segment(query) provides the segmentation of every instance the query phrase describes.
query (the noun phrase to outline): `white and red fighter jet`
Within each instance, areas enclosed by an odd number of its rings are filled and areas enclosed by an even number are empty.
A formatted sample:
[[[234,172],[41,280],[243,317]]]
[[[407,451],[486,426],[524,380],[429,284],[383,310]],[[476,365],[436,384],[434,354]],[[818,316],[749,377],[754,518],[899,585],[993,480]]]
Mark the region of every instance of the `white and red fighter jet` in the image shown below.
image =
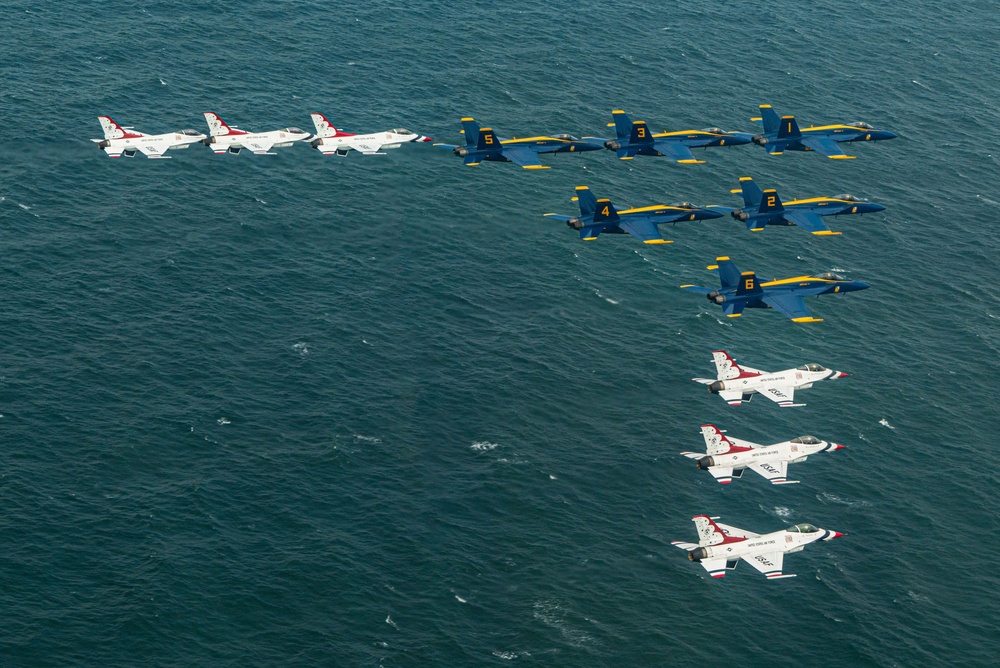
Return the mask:
[[[749,402],[754,394],[760,394],[783,407],[803,406],[806,404],[794,404],[793,399],[795,390],[809,388],[817,381],[842,378],[850,375],[842,372],[830,370],[818,364],[811,363],[792,369],[776,372],[769,372],[738,365],[725,350],[714,350],[713,356],[717,371],[717,378],[693,378],[694,381],[707,385],[709,392],[720,395],[728,404],[736,406],[744,402]]]
[[[188,148],[189,144],[202,141],[206,136],[191,129],[157,135],[148,135],[134,130],[134,128],[121,126],[109,116],[98,116],[104,133],[104,139],[91,139],[112,158],[125,157],[133,158],[138,151],[150,158],[167,158],[164,154],[167,150]]]
[[[741,558],[770,579],[788,578],[796,575],[782,573],[783,554],[801,551],[808,544],[822,540],[830,540],[845,535],[839,532],[821,529],[809,524],[798,524],[790,528],[766,534],[759,534],[716,522],[718,518],[705,515],[697,515],[692,518],[698,530],[699,540],[697,544],[674,540],[672,544],[688,551],[688,557],[691,561],[700,563],[713,578],[723,578],[728,570],[734,569]]]
[[[399,148],[402,143],[431,142],[432,138],[416,134],[401,128],[370,134],[357,134],[346,132],[335,127],[323,114],[317,112],[311,114],[316,130],[315,138],[309,144],[325,155],[334,155],[345,156],[353,149],[365,155],[381,155],[383,150]]]
[[[770,445],[762,445],[740,439],[727,437],[715,424],[703,424],[701,430],[706,443],[707,453],[681,452],[684,456],[697,460],[698,469],[707,470],[722,484],[730,484],[733,478],[740,478],[745,469],[750,469],[767,479],[773,484],[792,484],[800,481],[786,479],[788,464],[804,461],[808,456],[821,452],[838,450],[846,447],[840,444],[820,440],[813,436],[803,436]]]
[[[295,142],[309,139],[311,134],[298,128],[292,127],[267,132],[253,133],[241,130],[224,122],[219,115],[214,112],[203,112],[210,130],[210,136],[201,142],[207,145],[217,154],[231,153],[238,155],[243,148],[259,155],[275,155],[269,149],[291,146]]]

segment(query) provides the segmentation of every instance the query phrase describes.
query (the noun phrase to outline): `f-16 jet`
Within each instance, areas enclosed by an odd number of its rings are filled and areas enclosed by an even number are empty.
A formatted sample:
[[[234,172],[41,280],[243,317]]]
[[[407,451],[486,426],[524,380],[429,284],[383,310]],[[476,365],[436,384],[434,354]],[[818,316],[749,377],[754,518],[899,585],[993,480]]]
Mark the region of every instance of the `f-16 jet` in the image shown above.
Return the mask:
[[[91,139],[112,158],[125,157],[133,158],[138,151],[150,158],[167,158],[164,154],[168,149],[186,149],[190,144],[202,141],[206,136],[190,128],[178,132],[155,135],[149,135],[136,131],[131,127],[123,127],[107,115],[98,117],[104,133],[104,139]]]
[[[843,194],[832,197],[818,197],[782,202],[775,189],[761,190],[753,181],[751,177],[740,177],[741,188],[730,192],[743,194],[744,207],[735,209],[711,204],[708,208],[726,211],[736,220],[743,222],[751,232],[762,232],[767,225],[798,226],[816,235],[838,235],[842,233],[831,231],[822,218],[828,216],[872,213],[885,210],[884,206],[847,194]]]
[[[842,372],[830,370],[816,363],[809,363],[799,367],[776,372],[769,372],[738,365],[732,357],[724,350],[714,350],[713,359],[717,369],[717,378],[692,378],[696,382],[707,385],[710,393],[717,394],[730,405],[737,406],[752,399],[754,394],[759,394],[784,407],[793,407],[806,405],[794,403],[794,394],[796,390],[811,388],[814,383],[824,380],[844,378],[850,375]]]
[[[716,126],[700,130],[684,130],[669,132],[653,133],[644,121],[633,121],[623,110],[615,110],[611,112],[615,121],[608,127],[615,126],[617,135],[615,139],[585,138],[615,152],[620,160],[632,160],[636,155],[668,157],[682,164],[703,164],[705,160],[697,160],[691,151],[692,148],[702,148],[716,146],[731,146],[751,143],[752,137],[750,133],[724,131]]]
[[[707,453],[681,452],[684,456],[695,459],[698,469],[709,471],[720,484],[730,484],[733,478],[739,478],[746,469],[754,471],[774,484],[792,484],[800,481],[786,479],[788,464],[804,461],[808,456],[821,452],[838,450],[846,447],[840,444],[820,440],[813,436],[803,436],[767,446],[735,438],[728,437],[715,424],[703,424],[701,429],[706,445]]]
[[[800,129],[794,116],[778,116],[771,106],[766,104],[759,107],[762,116],[750,119],[762,123],[765,132],[752,136],[753,143],[763,147],[773,155],[778,155],[785,151],[815,151],[833,159],[852,159],[857,156],[846,155],[839,144],[849,142],[886,140],[898,137],[892,132],[877,129],[865,122],[816,126]]]
[[[315,138],[310,142],[310,146],[317,149],[325,155],[333,155],[346,156],[352,150],[368,155],[384,155],[383,150],[399,148],[401,144],[415,142],[430,142],[432,138],[416,134],[404,129],[399,128],[376,133],[358,135],[338,129],[322,114],[317,112],[311,114],[316,130]]]
[[[741,272],[730,258],[723,256],[716,259],[717,264],[706,267],[720,277],[721,287],[717,289],[693,285],[681,285],[682,289],[704,294],[709,301],[722,307],[724,315],[731,318],[741,316],[745,308],[774,308],[797,323],[812,322],[822,322],[822,318],[814,318],[803,302],[803,297],[832,293],[843,293],[865,289],[870,287],[867,283],[849,279],[831,272],[808,276],[800,276],[782,279],[759,280],[754,272]]]
[[[475,166],[484,161],[512,162],[526,169],[550,169],[540,164],[539,154],[546,153],[581,152],[585,151],[600,150],[602,146],[565,134],[519,138],[499,138],[491,128],[480,128],[472,117],[462,118],[463,132],[467,141],[464,146],[435,144],[442,148],[452,150],[455,155],[463,158],[465,166]]]
[[[668,244],[674,242],[663,238],[658,229],[659,224],[708,219],[720,217],[724,214],[697,207],[689,202],[682,202],[670,205],[659,204],[642,207],[617,210],[608,198],[597,199],[587,186],[577,186],[575,200],[579,202],[580,217],[549,213],[543,215],[558,220],[565,221],[568,226],[579,231],[581,239],[594,241],[601,233],[614,234],[629,234],[648,244]]]
[[[734,569],[741,558],[770,579],[796,577],[782,572],[784,554],[798,552],[812,542],[833,540],[845,534],[839,532],[821,529],[805,523],[763,535],[717,522],[718,517],[711,517],[707,515],[698,515],[693,517],[698,533],[699,543],[691,543],[673,540],[671,544],[688,551],[688,559],[701,564],[713,578],[723,578],[728,570]]]
[[[201,142],[218,154],[230,153],[239,154],[244,148],[258,155],[276,155],[269,152],[271,148],[291,147],[294,142],[310,139],[311,134],[298,128],[292,127],[271,131],[256,133],[248,132],[226,124],[216,112],[203,112],[210,130],[210,136]]]

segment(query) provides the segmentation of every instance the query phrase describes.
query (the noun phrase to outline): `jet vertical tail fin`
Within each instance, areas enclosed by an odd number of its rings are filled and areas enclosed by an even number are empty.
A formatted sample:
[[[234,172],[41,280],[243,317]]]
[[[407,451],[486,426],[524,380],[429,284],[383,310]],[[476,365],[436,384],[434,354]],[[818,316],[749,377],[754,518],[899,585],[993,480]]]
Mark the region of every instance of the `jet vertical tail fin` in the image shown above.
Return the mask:
[[[652,135],[645,121],[634,121],[632,124],[630,139],[630,143],[634,145],[639,144],[639,145],[646,144],[653,145],[653,140]]]
[[[761,192],[762,198],[759,205],[759,213],[771,213],[784,211],[783,205],[775,189],[768,189]]]
[[[777,140],[801,137],[801,132],[794,117],[795,116],[783,116],[780,120],[780,124],[778,128]]]
[[[322,138],[342,136],[353,136],[353,133],[349,133],[341,131],[332,124],[322,113],[314,112],[310,114],[316,129],[316,138]]]
[[[235,134],[247,134],[243,131],[237,130],[229,126],[223,120],[219,115],[214,112],[203,112],[209,127],[211,136],[219,136]]]
[[[741,190],[745,208],[758,208],[762,201],[763,193],[753,180],[752,177],[739,177]]]
[[[491,128],[480,128],[477,146],[477,150],[501,150],[501,145],[500,140]]]
[[[740,280],[737,286],[735,295],[738,297],[745,296],[763,295],[763,291],[759,284],[757,277],[753,271],[741,272]]]
[[[620,218],[609,198],[601,198],[596,200],[596,205],[594,213],[594,222],[616,221]]]
[[[576,196],[580,209],[582,218],[596,213],[597,205],[597,199],[587,186],[576,186]]]
[[[632,122],[629,116],[622,110],[613,110],[612,113],[616,130],[617,139],[622,142],[630,137],[632,130]]]
[[[717,380],[728,380],[743,377],[760,375],[760,371],[744,368],[737,364],[733,358],[724,350],[715,350],[713,353],[713,360],[717,368]]]
[[[715,519],[706,515],[699,515],[692,518],[696,525],[699,537],[699,545],[704,546],[711,546],[745,541],[746,538],[733,536],[723,530],[714,520]]]
[[[717,271],[722,288],[729,288],[736,287],[739,283],[741,275],[740,271],[733,261],[727,256],[721,256],[716,258],[716,264],[707,266],[708,269]]]
[[[121,126],[109,116],[100,116],[98,117],[104,133],[105,140],[132,138],[137,138],[143,136],[142,134]]]
[[[761,113],[761,121],[764,127],[764,131],[769,134],[777,132],[781,124],[781,119],[768,103],[758,106]]]
[[[479,126],[472,117],[464,117],[461,120],[466,141],[466,146],[470,147],[475,145],[480,133],[480,128]]]

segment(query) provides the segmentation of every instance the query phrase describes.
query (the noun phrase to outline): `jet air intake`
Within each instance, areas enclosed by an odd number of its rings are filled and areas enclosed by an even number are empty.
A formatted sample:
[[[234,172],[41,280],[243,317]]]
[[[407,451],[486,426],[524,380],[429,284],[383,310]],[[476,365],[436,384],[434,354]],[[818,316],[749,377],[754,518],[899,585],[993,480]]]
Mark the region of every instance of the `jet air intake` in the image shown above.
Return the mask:
[[[710,393],[717,394],[725,389],[725,386],[722,380],[718,380],[708,385],[708,390]]]
[[[768,143],[768,139],[761,134],[757,134],[752,137],[752,142],[757,145],[764,146]]]

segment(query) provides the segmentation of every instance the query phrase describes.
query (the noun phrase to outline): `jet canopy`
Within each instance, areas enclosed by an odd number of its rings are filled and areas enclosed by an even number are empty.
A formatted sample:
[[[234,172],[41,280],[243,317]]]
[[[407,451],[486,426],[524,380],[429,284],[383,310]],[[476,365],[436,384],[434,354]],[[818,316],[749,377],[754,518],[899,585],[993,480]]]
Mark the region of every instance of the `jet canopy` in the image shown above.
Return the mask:
[[[552,136],[553,138],[571,141],[579,141],[579,139],[569,134],[557,134]]]
[[[835,196],[834,199],[849,201],[854,202],[867,202],[867,200],[845,193],[846,194],[840,194]]]
[[[831,272],[827,272],[815,275],[814,278],[817,278],[831,280],[838,280],[840,281],[847,280],[844,276]]]
[[[859,122],[853,122],[846,125],[862,129],[874,129],[873,126],[865,122],[857,121]]]
[[[788,529],[787,531],[795,533],[814,533],[819,531],[816,527],[812,525],[807,523],[798,524]]]
[[[406,129],[402,128],[395,128],[391,130],[392,133],[404,135],[412,134],[414,133],[412,133]]]
[[[686,209],[696,209],[697,207],[693,203],[682,201],[671,204],[672,207]]]
[[[809,363],[797,368],[799,370],[809,371],[816,372],[826,371],[827,369],[821,365],[814,363]]]
[[[181,131],[181,134],[188,136],[201,136],[202,133],[199,132],[193,129],[185,129]]]
[[[718,127],[711,127],[705,128],[701,131],[708,133],[717,134],[727,134],[727,132]]]
[[[302,130],[296,127],[290,127],[282,129],[283,132],[304,134],[305,132]]]
[[[802,436],[791,439],[790,443],[803,444],[818,444],[822,442],[815,437],[810,435]]]

